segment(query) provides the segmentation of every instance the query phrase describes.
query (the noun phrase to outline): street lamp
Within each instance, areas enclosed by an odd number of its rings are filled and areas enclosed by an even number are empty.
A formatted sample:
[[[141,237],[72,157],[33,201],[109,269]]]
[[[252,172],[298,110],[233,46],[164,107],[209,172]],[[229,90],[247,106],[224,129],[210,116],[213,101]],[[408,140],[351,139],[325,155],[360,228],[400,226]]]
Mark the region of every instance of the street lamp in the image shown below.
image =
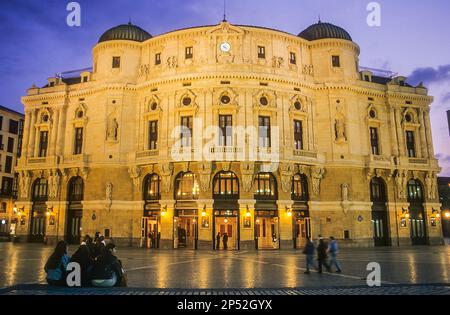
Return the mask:
[[[446,211],[444,215],[446,219],[450,219],[450,211]]]

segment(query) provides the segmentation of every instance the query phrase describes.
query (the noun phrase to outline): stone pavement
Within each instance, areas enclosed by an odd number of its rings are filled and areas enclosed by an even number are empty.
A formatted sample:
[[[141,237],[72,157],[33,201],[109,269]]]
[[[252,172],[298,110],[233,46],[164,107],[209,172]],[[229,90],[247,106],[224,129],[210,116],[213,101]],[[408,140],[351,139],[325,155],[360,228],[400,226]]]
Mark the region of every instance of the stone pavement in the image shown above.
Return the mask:
[[[308,288],[264,289],[159,289],[137,288],[117,288],[107,289],[85,288],[78,289],[62,288],[53,288],[46,285],[21,285],[0,289],[0,295],[43,295],[66,296],[86,296],[111,295],[115,296],[130,295],[177,296],[266,296],[296,296],[319,295],[410,295],[414,296],[435,295],[450,295],[450,285],[442,285],[437,284],[433,285],[391,285],[373,288],[365,286],[351,287]]]
[[[354,293],[367,290],[365,278],[368,274],[367,263],[378,262],[381,267],[381,278],[384,289],[390,286],[389,290],[398,290],[435,292],[449,289],[434,284],[450,284],[450,247],[421,247],[399,248],[392,247],[388,248],[358,249],[343,249],[338,256],[345,272],[341,274],[331,273],[304,275],[305,259],[301,252],[292,250],[274,251],[247,251],[225,252],[178,250],[157,251],[133,248],[118,248],[117,254],[127,271],[130,289],[124,291],[135,289],[146,294],[154,288],[161,290],[176,288],[182,290],[235,288],[236,290],[269,288],[283,290],[288,288],[321,294],[330,288],[339,288],[340,292]],[[45,284],[45,275],[43,267],[53,248],[37,244],[22,244],[0,243],[0,284],[0,288],[26,284]],[[72,246],[69,251],[73,253],[76,248]],[[382,289],[373,289],[374,294]],[[38,293],[46,289],[38,288]],[[425,285],[418,287],[410,285]]]

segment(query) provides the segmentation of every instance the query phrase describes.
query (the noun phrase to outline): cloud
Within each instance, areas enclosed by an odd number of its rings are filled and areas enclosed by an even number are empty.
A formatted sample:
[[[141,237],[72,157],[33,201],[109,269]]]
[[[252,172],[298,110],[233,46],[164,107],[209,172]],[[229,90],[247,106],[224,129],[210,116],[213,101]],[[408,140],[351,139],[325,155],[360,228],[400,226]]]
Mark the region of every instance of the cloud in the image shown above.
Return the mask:
[[[449,93],[443,94],[441,100],[442,103],[445,103],[450,102],[450,91]]]
[[[450,80],[450,64],[446,65],[442,65],[437,68],[428,67],[424,68],[418,68],[414,70],[408,78],[408,82],[414,85],[416,85],[423,81],[427,85],[434,83],[438,83]]]

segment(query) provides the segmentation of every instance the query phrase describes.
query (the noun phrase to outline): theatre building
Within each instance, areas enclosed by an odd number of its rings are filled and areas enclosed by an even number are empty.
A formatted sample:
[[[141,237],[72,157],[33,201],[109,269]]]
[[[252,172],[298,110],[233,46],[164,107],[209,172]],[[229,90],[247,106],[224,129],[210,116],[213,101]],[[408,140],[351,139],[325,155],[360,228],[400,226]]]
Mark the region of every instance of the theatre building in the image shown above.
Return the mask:
[[[30,88],[22,100],[25,112],[24,143],[19,165],[19,196],[13,215],[19,223],[15,231],[22,241],[51,243],[63,239],[75,245],[84,234],[101,233],[121,246],[150,247],[161,249],[224,249],[223,236],[228,235],[227,250],[251,249],[266,250],[301,248],[307,237],[334,236],[345,246],[399,246],[442,243],[442,233],[436,174],[440,171],[433,149],[429,111],[433,100],[424,86],[410,86],[406,78],[359,67],[360,49],[345,29],[320,21],[296,35],[263,27],[234,25],[225,21],[217,25],[187,28],[155,36],[130,23],[107,30],[93,48],[93,68],[49,78],[47,86]]]

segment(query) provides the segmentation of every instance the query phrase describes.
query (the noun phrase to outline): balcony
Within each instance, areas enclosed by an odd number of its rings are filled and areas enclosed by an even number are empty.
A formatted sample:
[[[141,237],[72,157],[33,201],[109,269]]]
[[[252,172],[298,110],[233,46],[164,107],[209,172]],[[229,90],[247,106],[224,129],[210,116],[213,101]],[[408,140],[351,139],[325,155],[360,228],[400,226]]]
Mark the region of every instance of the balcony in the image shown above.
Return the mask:
[[[423,164],[427,165],[428,163],[428,159],[418,158],[409,158],[409,163],[412,164]]]
[[[317,159],[317,154],[316,152],[301,150],[294,149],[293,152],[293,156],[296,157],[301,157]]]
[[[136,159],[141,159],[150,157],[159,156],[159,150],[148,150],[144,151],[141,151],[136,153]]]

